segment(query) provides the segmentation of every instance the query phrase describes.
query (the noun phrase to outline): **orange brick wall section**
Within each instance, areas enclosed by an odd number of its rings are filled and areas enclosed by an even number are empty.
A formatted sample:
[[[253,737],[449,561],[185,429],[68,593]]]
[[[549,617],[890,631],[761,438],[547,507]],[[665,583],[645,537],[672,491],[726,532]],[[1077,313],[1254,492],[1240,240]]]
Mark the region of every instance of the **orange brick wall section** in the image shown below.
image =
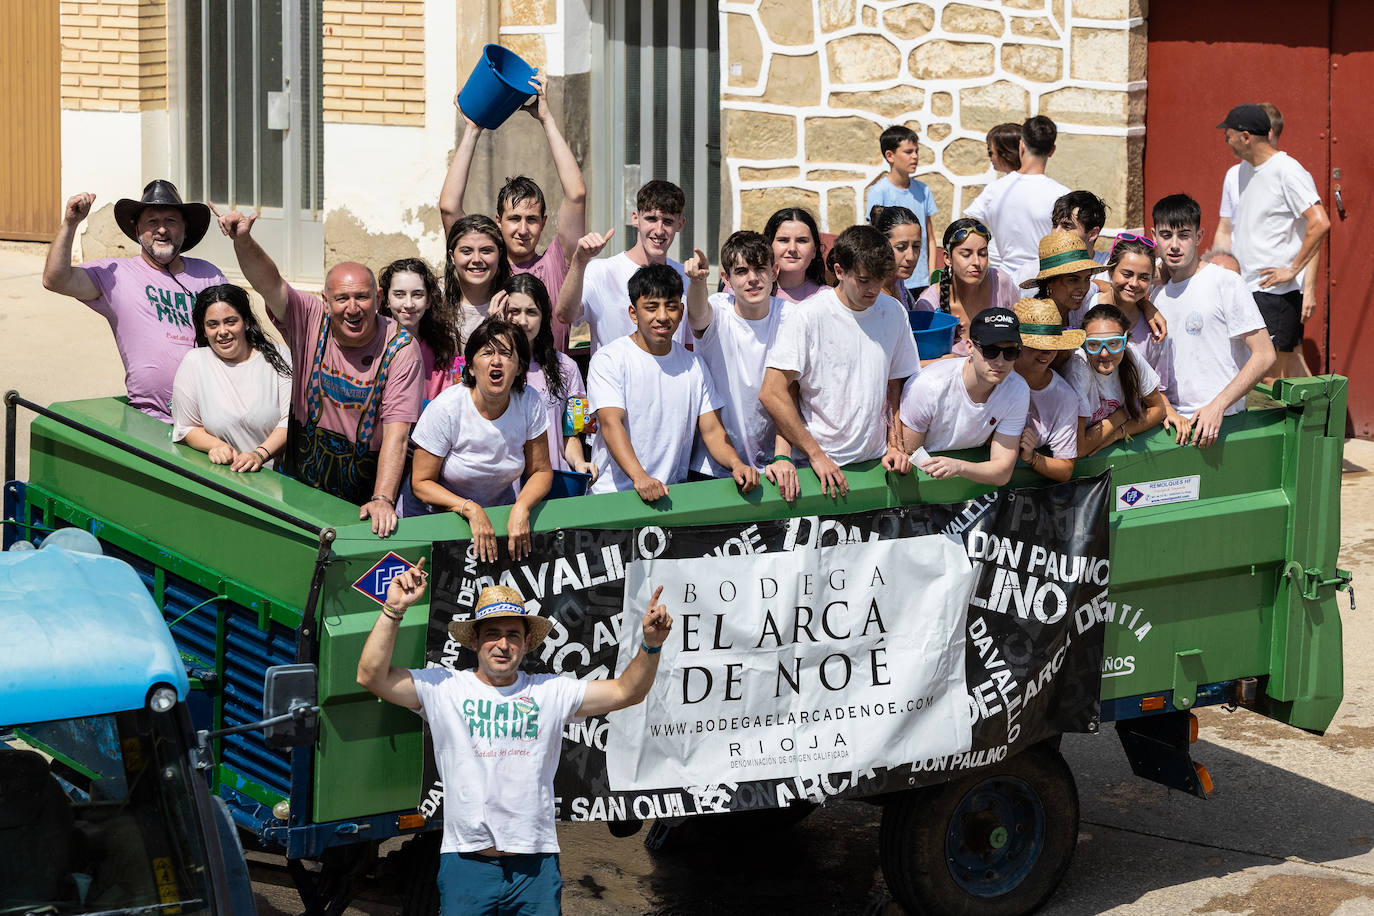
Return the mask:
[[[168,60],[167,47],[167,0],[62,0],[60,7],[61,65],[61,106],[66,109],[117,111],[134,111],[167,107]]]
[[[329,122],[392,125],[423,125],[425,112],[424,87],[424,0],[323,0],[322,93],[324,121]]]

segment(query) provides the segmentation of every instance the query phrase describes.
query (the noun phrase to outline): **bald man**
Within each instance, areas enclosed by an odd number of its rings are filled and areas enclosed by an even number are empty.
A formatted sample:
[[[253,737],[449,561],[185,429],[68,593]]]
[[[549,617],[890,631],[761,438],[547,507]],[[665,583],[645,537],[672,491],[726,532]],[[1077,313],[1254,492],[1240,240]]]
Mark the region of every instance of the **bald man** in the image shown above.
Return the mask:
[[[293,363],[292,409],[283,470],[305,483],[360,505],[360,519],[370,519],[374,534],[387,538],[396,529],[396,504],[410,428],[420,415],[423,378],[419,347],[395,320],[378,314],[378,286],[370,269],[353,261],[336,264],[326,275],[322,298],[298,291],[285,281],[274,262],[250,235],[256,216],[232,211],[218,215],[221,231],[232,239],[241,272],[265,301],[272,319],[288,341]]]

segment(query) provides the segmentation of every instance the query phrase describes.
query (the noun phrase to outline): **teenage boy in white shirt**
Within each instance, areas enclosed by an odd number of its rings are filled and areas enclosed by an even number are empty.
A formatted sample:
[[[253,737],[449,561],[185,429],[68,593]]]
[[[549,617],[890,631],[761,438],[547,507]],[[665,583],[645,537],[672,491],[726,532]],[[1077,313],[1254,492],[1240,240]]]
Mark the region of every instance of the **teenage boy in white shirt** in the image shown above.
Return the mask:
[[[1194,442],[1204,448],[1217,440],[1224,417],[1244,410],[1245,396],[1275,362],[1275,348],[1259,310],[1240,276],[1221,267],[1199,262],[1199,248],[1203,235],[1200,205],[1185,194],[1174,194],[1159,200],[1152,211],[1153,234],[1168,282],[1159,288],[1152,300],[1172,330],[1165,344],[1173,348],[1174,374],[1165,396],[1172,407],[1164,424],[1175,429],[1178,443]]]
[[[590,492],[605,493],[634,489],[646,504],[668,495],[668,486],[686,480],[696,432],[710,456],[729,471],[743,493],[758,486],[759,472],[739,457],[720,419],[721,402],[701,361],[673,339],[683,319],[682,280],[674,268],[660,263],[639,270],[629,279],[629,316],[635,327],[634,333],[608,342],[591,358],[587,381],[588,399],[597,411],[599,434],[594,445],[592,460],[600,470]]]
[[[634,332],[635,326],[625,310],[629,278],[642,268],[651,265],[669,265],[677,274],[685,289],[686,279],[682,264],[667,256],[676,236],[685,226],[685,192],[675,184],[658,179],[647,182],[638,192],[632,222],[637,232],[636,244],[626,252],[601,260],[593,260],[614,235],[614,229],[604,234],[590,233],[579,240],[567,275],[556,299],[555,318],[571,326],[586,319],[591,330],[590,354],[594,356],[604,345]],[[689,351],[693,346],[691,334],[686,323],[682,321],[678,339]]]
[[[742,457],[775,484],[786,501],[795,499],[800,489],[789,443],[777,434],[776,425],[759,400],[767,355],[792,304],[771,294],[777,273],[771,245],[761,233],[747,230],[735,232],[723,243],[720,254],[721,273],[728,282],[728,291],[708,295],[709,264],[700,250],[683,266],[689,279],[687,296],[689,324],[696,340],[696,354],[705,365],[722,403],[721,420]],[[720,477],[726,471],[706,453],[703,442],[698,442],[693,455],[693,468]]]
[[[1029,408],[1030,391],[1026,382],[1014,369],[1022,349],[1019,319],[1011,309],[991,308],[980,312],[969,324],[970,355],[962,359],[942,360],[926,367],[920,376],[908,380],[901,398],[900,419],[905,450],[947,451],[974,448],[989,442],[989,459],[975,463],[946,456],[930,457],[916,465],[935,479],[959,476],[977,483],[1001,486],[1009,481],[1017,458]]]
[[[897,434],[895,416],[904,381],[922,370],[905,309],[882,289],[896,268],[891,246],[883,235],[869,225],[855,225],[838,235],[831,250],[838,286],[819,292],[789,313],[768,356],[760,400],[776,424],[779,434],[805,454],[826,496],[845,496],[849,485],[841,466],[881,458],[883,468],[905,474],[911,466]],[[788,388],[795,381],[799,387],[800,411]]]

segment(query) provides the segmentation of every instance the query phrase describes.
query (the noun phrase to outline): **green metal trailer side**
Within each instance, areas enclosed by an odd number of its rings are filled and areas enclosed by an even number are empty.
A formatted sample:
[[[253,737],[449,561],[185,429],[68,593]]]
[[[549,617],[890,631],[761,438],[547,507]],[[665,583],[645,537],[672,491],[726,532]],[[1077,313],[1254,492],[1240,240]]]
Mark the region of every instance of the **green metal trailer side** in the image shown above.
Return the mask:
[[[1144,696],[1161,696],[1165,711],[1191,708],[1201,686],[1255,677],[1259,686],[1256,708],[1274,718],[1316,732],[1328,725],[1341,699],[1341,634],[1335,592],[1344,580],[1335,567],[1339,538],[1339,476],[1345,417],[1344,378],[1282,380],[1272,392],[1278,405],[1226,419],[1224,440],[1207,450],[1178,446],[1161,429],[1077,463],[1078,473],[1091,476],[1111,466],[1117,488],[1197,476],[1197,499],[1112,512],[1112,601],[1098,612],[1106,626],[1105,664],[1116,667],[1103,682],[1104,719],[1125,717]],[[244,641],[267,653],[301,627],[321,540],[304,530],[48,418],[38,418],[32,425],[29,480],[20,512],[27,523],[81,525],[143,563],[158,604],[186,618],[173,626],[204,625],[207,647],[196,656],[209,679],[214,728],[228,723],[245,680],[232,669]],[[357,658],[378,606],[351,585],[389,550],[413,562],[428,553],[434,541],[469,537],[467,526],[453,514],[402,520],[397,535],[381,541],[357,517],[357,509],[272,472],[244,476],[209,464],[204,455],[170,442],[167,427],[110,398],[53,405],[53,411],[146,450],[184,471],[331,531],[317,605],[320,733],[309,764],[309,811],[292,811],[291,826],[332,824],[335,831],[381,829],[377,816],[414,811],[420,783],[422,746],[419,720],[364,693],[353,680]],[[677,485],[663,503],[646,507],[633,492],[547,502],[534,514],[536,528],[711,524],[833,513],[838,505],[818,493],[808,474],[801,500],[789,506],[768,486],[742,497],[729,480]],[[960,479],[898,478],[870,465],[848,470],[851,489],[838,511],[857,511],[918,502],[957,502],[989,490]],[[268,809],[286,798],[277,765],[246,746],[240,756],[217,754],[219,786]],[[425,614],[415,614],[402,626],[399,657],[421,665]],[[1010,486],[1042,486],[1044,479],[1020,468]],[[493,509],[491,518],[500,531],[506,514]],[[187,596],[209,598],[190,609]]]

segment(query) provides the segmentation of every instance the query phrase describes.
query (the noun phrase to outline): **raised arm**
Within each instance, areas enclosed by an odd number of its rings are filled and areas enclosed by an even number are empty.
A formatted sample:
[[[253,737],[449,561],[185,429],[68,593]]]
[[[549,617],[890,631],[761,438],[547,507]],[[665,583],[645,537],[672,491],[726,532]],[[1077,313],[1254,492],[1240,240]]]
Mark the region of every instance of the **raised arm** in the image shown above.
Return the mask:
[[[709,276],[709,264],[705,255],[700,249],[694,249],[694,255],[682,266],[688,279],[687,300],[688,320],[695,337],[700,338],[711,323],[713,315],[708,299],[707,280]]]
[[[655,589],[642,622],[642,646],[618,678],[592,681],[587,684],[583,701],[575,714],[579,717],[598,716],[639,703],[646,697],[656,677],[661,647],[671,630],[673,621],[666,608],[657,602],[663,589],[661,585]]]
[[[463,201],[472,163],[479,137],[483,129],[463,113],[456,94],[452,103],[465,123],[465,130],[452,159],[440,191],[439,206],[445,236],[453,224],[464,216]]]
[[[612,229],[605,234],[589,233],[578,240],[568,271],[560,290],[555,309],[556,318],[565,324],[571,325],[581,320],[583,316],[583,283],[587,264],[602,251],[616,231]]]
[[[410,670],[393,665],[393,659],[396,636],[405,613],[424,593],[427,578],[424,572],[425,559],[422,557],[417,565],[392,579],[389,585],[385,603],[364,644],[357,667],[356,679],[358,684],[383,700],[409,709],[418,710],[421,706]]]
[[[83,192],[70,197],[65,205],[62,222],[48,252],[42,276],[42,284],[47,290],[88,302],[97,299],[101,293],[84,269],[71,263],[72,249],[77,227],[88,216],[95,198],[94,194]]]
[[[212,210],[218,219],[221,232],[232,240],[240,269],[250,284],[263,298],[272,315],[282,322],[286,317],[288,296],[290,289],[274,262],[251,235],[251,229],[259,214],[247,215],[235,209],[222,214],[211,204]]]
[[[537,74],[532,80],[538,87],[537,98],[525,106],[525,110],[540,123],[543,127],[562,190],[562,200],[559,211],[557,243],[561,245],[566,259],[570,258],[578,241],[586,231],[586,186],[578,163],[569,145],[561,133],[548,105],[546,94],[547,79]]]

